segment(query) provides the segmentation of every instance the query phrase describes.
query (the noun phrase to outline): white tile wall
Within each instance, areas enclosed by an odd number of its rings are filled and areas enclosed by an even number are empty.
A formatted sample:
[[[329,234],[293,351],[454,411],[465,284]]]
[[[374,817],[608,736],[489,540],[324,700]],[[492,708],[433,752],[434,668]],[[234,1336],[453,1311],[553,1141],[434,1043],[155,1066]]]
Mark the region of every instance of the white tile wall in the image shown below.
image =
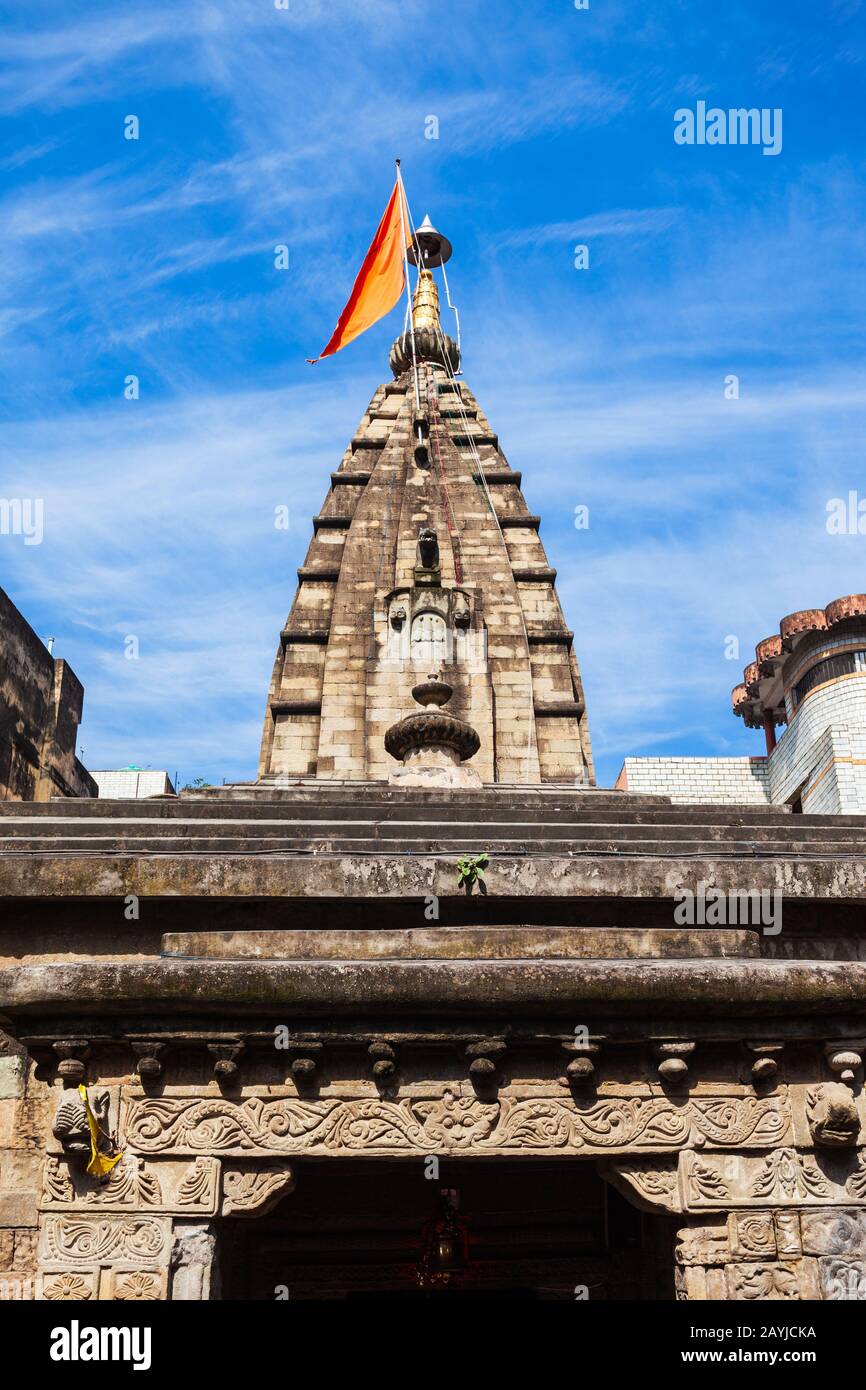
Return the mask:
[[[775,805],[787,802],[802,788],[803,808],[810,813],[866,812],[866,675],[851,675],[812,692],[804,701],[784,731],[769,761],[771,799]]]
[[[721,758],[701,757],[639,758],[625,758],[624,767],[630,792],[669,796],[674,802],[682,802],[767,804],[770,799],[766,758]]]
[[[173,788],[166,771],[149,769],[139,770],[122,769],[90,771],[97,784],[99,797],[105,799],[137,799],[172,792]]]
[[[810,694],[784,731],[770,757],[709,758],[665,757],[625,758],[624,766],[629,791],[668,796],[675,802],[699,802],[721,804],[787,804],[800,792],[804,812],[813,814],[866,813],[866,674],[846,677]]]

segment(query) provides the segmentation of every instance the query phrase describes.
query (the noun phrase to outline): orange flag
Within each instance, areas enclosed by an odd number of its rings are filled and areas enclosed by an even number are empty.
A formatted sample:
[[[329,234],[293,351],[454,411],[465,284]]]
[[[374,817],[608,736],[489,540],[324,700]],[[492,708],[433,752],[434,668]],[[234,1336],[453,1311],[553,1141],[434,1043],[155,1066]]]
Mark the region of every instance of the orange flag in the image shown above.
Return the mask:
[[[409,221],[400,179],[395,182],[390,199],[356,279],[350,296],[330,340],[318,358],[306,360],[314,363],[344,347],[392,309],[397,302],[405,286],[404,251],[410,240],[408,233]]]

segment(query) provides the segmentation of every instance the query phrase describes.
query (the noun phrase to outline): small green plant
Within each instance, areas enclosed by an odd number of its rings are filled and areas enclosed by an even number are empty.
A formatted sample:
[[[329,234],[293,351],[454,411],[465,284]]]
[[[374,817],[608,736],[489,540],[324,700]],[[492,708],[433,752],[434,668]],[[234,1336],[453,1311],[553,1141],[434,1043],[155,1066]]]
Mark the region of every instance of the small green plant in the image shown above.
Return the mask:
[[[484,852],[475,856],[464,856],[458,859],[457,863],[458,871],[458,888],[463,887],[467,894],[471,894],[476,883],[480,893],[484,895],[487,891],[484,875],[484,871],[489,863],[489,855]]]

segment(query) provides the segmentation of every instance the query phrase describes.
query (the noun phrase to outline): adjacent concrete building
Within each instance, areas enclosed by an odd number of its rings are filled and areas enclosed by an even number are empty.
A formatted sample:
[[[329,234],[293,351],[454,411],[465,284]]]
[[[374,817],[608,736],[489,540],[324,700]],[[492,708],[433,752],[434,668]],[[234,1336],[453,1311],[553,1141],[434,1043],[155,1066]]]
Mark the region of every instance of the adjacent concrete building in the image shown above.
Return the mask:
[[[119,769],[94,769],[91,774],[97,787],[97,794],[102,799],[139,799],[154,796],[175,795],[175,790],[167,771],[132,767]]]
[[[0,799],[10,801],[45,801],[58,797],[96,796],[96,784],[75,754],[77,734],[82,715],[84,689],[68,663],[53,656],[4,591],[0,589]]]
[[[627,757],[616,783],[618,789],[668,796],[679,802],[769,804],[817,814],[866,813],[866,595],[856,594],[835,600],[824,609],[803,610],[782,618],[779,632],[757,643],[756,658],[744,671],[744,681],[732,691],[733,711],[751,728],[764,730],[767,749],[766,756],[728,758],[698,757]],[[785,726],[777,742],[776,727]]]

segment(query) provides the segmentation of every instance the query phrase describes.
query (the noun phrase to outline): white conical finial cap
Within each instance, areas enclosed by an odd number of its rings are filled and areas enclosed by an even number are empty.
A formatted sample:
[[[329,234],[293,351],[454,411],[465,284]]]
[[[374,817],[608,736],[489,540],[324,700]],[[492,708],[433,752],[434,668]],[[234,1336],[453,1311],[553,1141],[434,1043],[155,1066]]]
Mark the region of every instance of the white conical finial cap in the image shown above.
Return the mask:
[[[423,222],[417,229],[411,246],[408,251],[408,258],[413,264],[429,269],[440,266],[452,256],[452,246],[449,240],[434,227],[428,215],[425,215]]]

